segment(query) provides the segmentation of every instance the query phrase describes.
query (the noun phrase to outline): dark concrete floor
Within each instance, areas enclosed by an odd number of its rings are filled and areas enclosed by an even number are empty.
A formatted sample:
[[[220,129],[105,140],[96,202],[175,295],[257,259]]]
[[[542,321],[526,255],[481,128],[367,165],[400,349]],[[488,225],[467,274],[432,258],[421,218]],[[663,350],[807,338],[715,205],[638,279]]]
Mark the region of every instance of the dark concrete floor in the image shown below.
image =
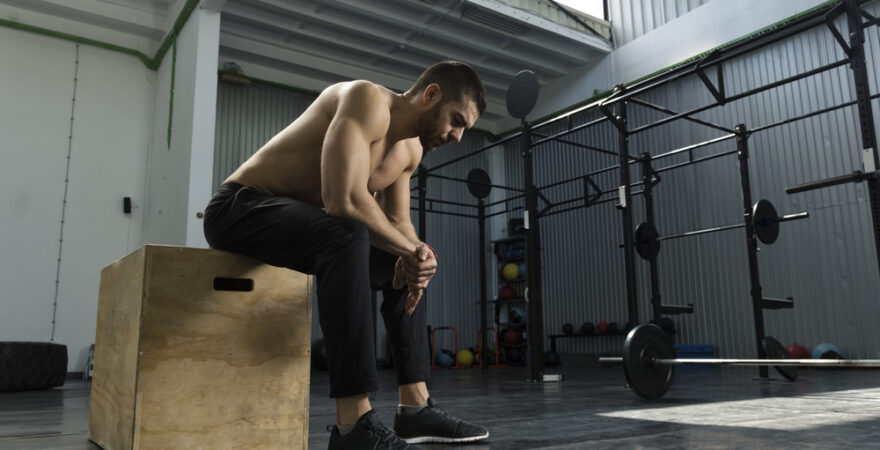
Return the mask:
[[[756,368],[679,368],[673,387],[661,401],[646,402],[625,388],[622,369],[568,364],[556,369],[566,377],[562,383],[534,384],[524,382],[528,372],[523,368],[491,369],[487,374],[477,370],[436,370],[430,389],[433,395],[451,414],[490,428],[491,438],[477,445],[421,445],[425,449],[485,449],[676,448],[770,448],[777,449],[880,448],[880,371],[828,370],[801,370],[801,378],[794,384],[779,377],[774,381],[755,381]],[[46,391],[0,393],[0,449],[98,449],[87,440],[89,383],[71,380],[64,387]],[[314,449],[326,448],[329,435],[324,428],[335,421],[334,402],[327,397],[328,387],[326,372],[314,372],[312,378],[309,444]],[[385,424],[391,425],[397,400],[392,371],[383,371],[381,390],[370,397]]]

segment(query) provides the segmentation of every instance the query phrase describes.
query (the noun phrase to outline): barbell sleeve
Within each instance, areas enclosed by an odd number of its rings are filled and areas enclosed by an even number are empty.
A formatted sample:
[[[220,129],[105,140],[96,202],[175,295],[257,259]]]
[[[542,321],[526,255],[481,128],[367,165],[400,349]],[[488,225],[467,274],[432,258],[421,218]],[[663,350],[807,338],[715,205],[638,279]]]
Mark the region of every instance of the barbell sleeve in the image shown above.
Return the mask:
[[[773,220],[776,222],[782,222],[796,220],[805,219],[809,217],[809,212],[801,212],[799,213],[789,214],[781,217],[777,217]]]
[[[673,359],[658,359],[654,360],[654,364],[679,365],[722,365],[745,366],[788,366],[811,367],[880,367],[880,360],[872,359],[861,359],[857,360],[839,359],[732,359],[690,358],[675,358]],[[600,363],[608,364],[623,363],[623,357],[603,357],[598,359]]]
[[[856,171],[850,174],[816,181],[794,186],[788,187],[784,190],[788,194],[793,194],[818,189],[853,182],[858,182],[862,181],[866,178],[866,174],[861,171]]]

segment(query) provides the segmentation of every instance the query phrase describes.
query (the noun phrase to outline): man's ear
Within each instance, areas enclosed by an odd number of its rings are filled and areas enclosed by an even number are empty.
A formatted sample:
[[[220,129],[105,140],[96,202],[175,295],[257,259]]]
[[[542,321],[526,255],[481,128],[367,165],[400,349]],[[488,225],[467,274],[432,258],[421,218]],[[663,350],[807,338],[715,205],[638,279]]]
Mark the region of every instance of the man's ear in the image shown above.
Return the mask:
[[[442,97],[442,93],[440,87],[437,83],[431,83],[424,89],[422,99],[423,105],[428,106],[432,106],[439,101]]]

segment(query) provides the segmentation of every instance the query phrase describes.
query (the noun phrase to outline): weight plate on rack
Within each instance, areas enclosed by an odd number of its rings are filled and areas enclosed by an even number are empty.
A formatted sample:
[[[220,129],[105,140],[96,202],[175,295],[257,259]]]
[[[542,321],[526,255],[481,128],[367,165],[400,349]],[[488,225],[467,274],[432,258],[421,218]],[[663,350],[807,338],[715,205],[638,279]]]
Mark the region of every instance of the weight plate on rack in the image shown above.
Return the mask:
[[[658,256],[660,249],[660,243],[657,239],[659,235],[655,227],[647,222],[643,222],[637,226],[634,236],[635,245],[637,253],[645,260],[654,260]]]
[[[509,114],[515,118],[521,119],[525,118],[535,105],[538,98],[539,84],[535,73],[529,70],[522,70],[511,80],[506,95],[506,103]]]
[[[658,399],[666,393],[671,385],[674,377],[674,365],[668,364],[655,364],[655,359],[671,359],[675,357],[674,349],[667,335],[660,327],[650,324],[644,324],[636,327],[629,333],[624,344],[623,357],[623,364],[625,375],[631,389],[643,398],[650,400]]]
[[[762,345],[766,358],[771,359],[788,359],[790,358],[784,346],[774,338],[768,336],[763,338]],[[795,381],[798,377],[798,368],[795,366],[774,366],[776,369],[782,376],[791,381]]]
[[[483,199],[487,197],[491,191],[491,181],[489,175],[483,169],[475,168],[468,173],[467,180],[467,185],[470,193],[477,199]]]
[[[754,204],[752,214],[753,222],[756,234],[758,239],[765,244],[772,244],[777,240],[779,233],[779,224],[776,220],[778,216],[777,212],[770,201],[762,199]]]

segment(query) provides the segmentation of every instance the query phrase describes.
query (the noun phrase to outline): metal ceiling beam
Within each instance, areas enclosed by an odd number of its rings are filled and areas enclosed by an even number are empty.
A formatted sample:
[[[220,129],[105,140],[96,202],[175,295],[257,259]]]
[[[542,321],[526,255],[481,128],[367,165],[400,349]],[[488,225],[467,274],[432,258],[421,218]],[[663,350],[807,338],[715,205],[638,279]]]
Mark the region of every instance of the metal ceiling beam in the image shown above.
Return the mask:
[[[553,78],[563,76],[569,72],[565,67],[524,54],[511,52],[500,53],[498,47],[475,47],[478,42],[464,39],[465,43],[457,44],[446,39],[439,39],[434,42],[421,41],[411,43],[407,48],[423,52],[425,56],[435,62],[452,54],[470,53],[474,55],[468,62],[473,65],[482,73],[493,73],[500,78],[506,79],[526,65],[542,64],[542,70]],[[364,16],[362,21],[355,21],[340,17],[330,17],[305,6],[300,2],[291,2],[283,0],[249,0],[247,4],[279,10],[302,17],[308,22],[312,22],[333,28],[338,28],[349,34],[356,33],[385,42],[389,49],[400,48],[404,36],[389,29],[388,23],[378,23],[370,16]],[[224,13],[233,11],[237,14],[246,9],[237,2],[234,9],[231,4]],[[497,63],[498,58],[511,61],[504,67],[500,67]],[[483,54],[493,56],[493,65],[484,61]],[[396,23],[395,27],[404,27],[411,32],[415,32],[412,26]]]
[[[451,17],[455,20],[444,22],[442,26],[434,26],[430,23],[414,20],[413,15],[402,12],[400,8],[394,9],[384,5],[380,6],[368,1],[349,2],[341,0],[325,0],[327,4],[348,12],[362,16],[370,20],[396,24],[430,40],[454,44],[461,48],[475,50],[492,58],[499,59],[507,58],[520,60],[523,65],[534,70],[539,70],[547,74],[549,78],[556,78],[568,73],[568,68],[559,60],[568,61],[574,64],[584,64],[584,58],[559,49],[558,45],[551,47],[545,47],[533,44],[523,45],[515,49],[507,50],[500,44],[505,41],[526,42],[509,35],[486,28],[463,23],[456,14]],[[424,4],[430,8],[419,13],[427,17],[436,17],[447,12],[439,8]],[[422,42],[412,42],[411,45],[427,45]],[[477,30],[485,32],[479,34]]]
[[[221,44],[242,51],[251,51],[269,59],[311,68],[335,76],[327,77],[328,85],[340,80],[355,79],[367,79],[401,91],[408,89],[412,83],[424,67],[414,68],[412,76],[401,77],[399,73],[392,74],[396,79],[405,81],[393,84],[379,80],[375,74],[390,74],[380,67],[375,65],[367,67],[363,63],[353,64],[350,56],[338,54],[334,55],[327,52],[308,52],[307,50],[294,48],[276,34],[266,30],[256,30],[236,24],[224,24],[221,36]],[[494,105],[493,109],[503,111],[507,108],[502,101],[505,96],[507,86],[486,85],[489,95],[489,104]],[[237,37],[265,45],[257,46],[232,45],[232,41],[224,40],[225,36]],[[290,57],[295,59],[280,59],[279,50],[286,50],[290,52]],[[309,55],[308,64],[303,64],[304,60],[301,55]]]
[[[378,60],[380,64],[391,60],[395,60],[409,67],[415,77],[425,68],[443,58],[444,53],[404,55],[396,54],[406,50],[397,48],[396,44],[391,40],[391,35],[376,37],[384,43],[384,48],[373,45],[365,44],[365,39],[357,40],[350,32],[358,30],[351,30],[344,24],[336,24],[308,16],[302,23],[316,23],[325,27],[340,26],[344,27],[337,33],[316,33],[308,28],[300,29],[292,27],[289,19],[281,18],[276,15],[269,15],[235,4],[229,4],[223,13],[223,27],[228,27],[243,20],[250,21],[256,24],[263,24],[281,31],[286,35],[297,35],[306,40],[318,41],[347,50],[356,50]],[[505,92],[508,81],[514,68],[507,72],[502,72],[497,69],[476,63],[474,67],[483,75],[484,83]],[[278,35],[276,44],[283,45],[282,35]]]
[[[374,82],[393,88],[408,88],[413,80],[402,78],[394,74],[384,73],[371,69],[366,69],[354,65],[346,61],[336,61],[323,57],[316,56],[292,49],[256,40],[251,36],[241,36],[233,34],[230,30],[225,30],[220,37],[220,44],[227,47],[262,55],[280,62],[293,63],[297,65],[314,69],[319,68],[326,72],[334,74],[347,74],[350,79],[368,79]]]
[[[493,35],[493,39],[503,39],[509,42],[505,46],[516,46],[520,49],[533,49],[544,54],[551,55],[555,58],[561,59],[576,65],[584,65],[602,55],[607,54],[610,50],[604,51],[551,34],[545,30],[528,25],[534,32],[523,35],[514,35],[486,26],[482,27]],[[446,11],[440,6],[420,1],[407,2],[408,5],[417,5],[419,8],[432,11],[436,14],[440,14]],[[538,20],[538,16],[530,15],[528,23],[532,23],[531,17]],[[462,12],[456,11],[459,16]],[[470,4],[470,0],[465,1]]]

